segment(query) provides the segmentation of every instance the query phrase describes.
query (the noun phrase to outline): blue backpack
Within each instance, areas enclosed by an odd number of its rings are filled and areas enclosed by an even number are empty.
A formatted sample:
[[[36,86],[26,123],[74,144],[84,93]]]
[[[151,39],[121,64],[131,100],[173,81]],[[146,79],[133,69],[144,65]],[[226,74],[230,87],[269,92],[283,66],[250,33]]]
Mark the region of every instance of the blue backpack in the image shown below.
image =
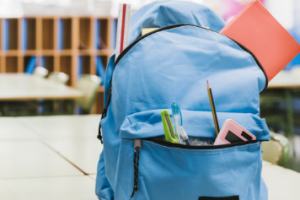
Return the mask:
[[[263,69],[253,54],[235,41],[219,33],[225,24],[221,17],[205,6],[196,3],[175,1],[160,1],[146,5],[134,13],[131,18],[130,37],[130,44],[115,61],[115,55],[111,56],[106,71],[105,93],[104,97],[106,104],[101,119],[98,138],[102,141],[102,131],[103,135],[103,151],[100,156],[96,182],[96,194],[100,200],[124,200],[128,199],[147,200],[267,200],[267,188],[261,177],[262,163],[262,156],[260,142],[270,140],[268,128],[264,119],[259,117],[259,94],[267,85],[267,79]],[[248,142],[217,146],[189,146],[164,142],[164,133],[161,116],[161,111],[166,109],[170,111],[171,105],[174,99],[181,109],[184,128],[191,140],[214,142],[216,135],[207,90],[207,79],[212,87],[220,128],[226,119],[232,119],[256,136],[257,140]],[[141,37],[141,28],[160,28],[154,31]]]

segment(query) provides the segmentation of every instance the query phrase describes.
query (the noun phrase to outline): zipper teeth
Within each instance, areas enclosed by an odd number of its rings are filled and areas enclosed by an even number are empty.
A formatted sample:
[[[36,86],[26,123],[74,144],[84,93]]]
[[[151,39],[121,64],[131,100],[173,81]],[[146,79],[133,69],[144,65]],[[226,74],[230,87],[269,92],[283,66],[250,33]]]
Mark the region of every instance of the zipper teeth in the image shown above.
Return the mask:
[[[268,85],[268,79],[265,71],[261,64],[253,53],[248,49],[239,43],[232,39],[214,30],[202,27],[197,25],[191,24],[174,24],[176,25],[172,25],[166,26],[151,32],[142,36],[137,39],[122,51],[120,55],[118,57],[115,63],[115,67],[118,63],[127,52],[136,44],[143,39],[157,32],[158,32],[174,28],[184,26],[192,26],[207,30],[220,34],[228,38],[238,45],[240,48],[247,52],[252,56],[259,67],[262,71],[266,79],[266,82],[264,90]]]
[[[219,145],[203,146],[191,146],[179,144],[170,143],[170,142],[156,140],[151,138],[146,138],[148,139],[143,139],[163,146],[170,147],[178,148],[189,149],[219,149],[228,148],[232,147],[245,145],[248,144],[260,142],[259,140],[255,140],[249,141],[241,142],[230,144]]]
[[[166,26],[151,32],[142,36],[137,39],[122,51],[122,52],[118,57],[115,63],[115,67],[121,59],[133,46],[146,37],[147,37],[157,32],[174,28],[182,26],[192,26],[200,28],[214,32],[222,35],[228,38],[234,42],[241,48],[245,51],[249,53],[254,59],[259,67],[262,71],[266,79],[266,84],[264,89],[267,88],[268,84],[268,79],[266,73],[264,69],[258,60],[252,52],[245,47],[239,43],[228,37],[216,31],[199,26],[191,24],[176,24],[174,25]],[[108,100],[105,108],[102,114],[105,114],[104,118],[106,115],[107,110],[109,105],[110,101]],[[112,82],[112,78],[111,76],[110,85],[110,90],[111,88]],[[111,94],[110,92],[109,97]]]
[[[115,67],[116,66],[122,57],[136,44],[143,39],[157,32],[159,32],[165,30],[171,29],[173,28],[183,26],[188,24],[174,24],[176,25],[171,25],[160,28],[154,31],[148,33],[142,36],[137,39],[132,43],[124,49],[118,57],[115,63]]]

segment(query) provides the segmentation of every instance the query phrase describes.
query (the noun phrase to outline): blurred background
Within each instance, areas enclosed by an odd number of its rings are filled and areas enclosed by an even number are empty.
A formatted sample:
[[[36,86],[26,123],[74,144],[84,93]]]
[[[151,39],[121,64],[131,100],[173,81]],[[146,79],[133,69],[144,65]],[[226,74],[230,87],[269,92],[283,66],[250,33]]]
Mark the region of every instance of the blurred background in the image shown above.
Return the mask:
[[[0,160],[0,199],[20,199],[24,193],[31,199],[71,199],[84,194],[84,198],[77,199],[96,199],[94,193],[97,163],[102,147],[96,138],[99,121],[104,104],[103,100],[105,73],[107,62],[116,45],[116,32],[119,3],[130,3],[133,12],[153,0],[0,0]],[[267,89],[261,93],[261,117],[265,118],[272,133],[272,142],[263,147],[265,153],[264,159],[274,164],[300,172],[300,56],[298,55],[269,85]],[[260,0],[277,20],[291,33],[300,44],[300,0]],[[197,3],[205,4],[214,10],[228,22],[251,0],[190,0]],[[45,197],[49,185],[54,188],[54,192]]]

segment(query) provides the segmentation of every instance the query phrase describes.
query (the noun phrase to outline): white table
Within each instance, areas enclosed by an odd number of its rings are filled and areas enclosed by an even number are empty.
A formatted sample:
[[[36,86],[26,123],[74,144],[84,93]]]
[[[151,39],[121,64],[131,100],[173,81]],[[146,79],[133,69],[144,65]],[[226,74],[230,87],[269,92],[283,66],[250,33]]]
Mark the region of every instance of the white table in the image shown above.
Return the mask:
[[[263,164],[262,176],[268,188],[269,200],[299,200],[300,198],[300,190],[299,192],[300,184],[300,173],[280,167],[264,161]]]
[[[37,200],[41,199],[52,200],[52,199],[59,200],[72,199],[81,195],[81,199],[96,200],[94,193],[97,163],[102,150],[102,146],[100,142],[96,137],[100,119],[100,115],[89,115],[85,116],[64,116],[34,117],[0,118],[0,159],[0,163],[11,163],[15,165],[22,166],[16,174],[15,168],[0,164],[0,197],[8,197],[4,200]],[[296,172],[276,166],[266,162],[263,162],[262,176],[267,184],[269,193],[269,200],[300,200],[300,174]],[[12,198],[16,196],[20,198]]]
[[[7,73],[5,74],[0,74],[0,101],[27,100],[51,99],[55,100],[64,99],[75,99],[83,97],[83,93],[80,91],[70,87],[42,78],[26,74],[11,74]]]
[[[268,87],[268,88],[272,89],[279,88],[299,88],[300,86],[300,77],[297,77],[292,71],[288,71],[284,70],[280,72],[269,82]]]

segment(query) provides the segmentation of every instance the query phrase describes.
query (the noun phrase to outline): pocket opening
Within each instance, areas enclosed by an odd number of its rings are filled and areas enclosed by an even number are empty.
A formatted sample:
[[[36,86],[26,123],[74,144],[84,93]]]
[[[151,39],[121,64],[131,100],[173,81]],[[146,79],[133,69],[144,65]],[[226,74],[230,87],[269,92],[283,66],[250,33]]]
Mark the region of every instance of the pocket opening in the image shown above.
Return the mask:
[[[150,111],[145,111],[132,114],[126,117],[121,127],[120,138],[125,139],[134,139],[139,138],[141,139],[157,137],[164,135],[162,122],[161,117],[161,110],[152,110]],[[181,110],[183,117],[183,126],[189,138],[195,137],[208,138],[215,138],[216,136],[212,117],[210,112]],[[256,136],[257,140],[262,141],[266,141],[270,139],[268,131],[267,126],[264,119],[260,119],[258,116],[250,114],[232,113],[218,113],[218,119],[220,127],[224,124],[225,120],[232,119],[254,135]]]
[[[190,136],[188,137],[191,145],[189,146],[212,146],[214,144],[215,138],[211,138],[199,137]],[[171,142],[167,142],[164,135],[162,135],[160,136],[148,138],[143,138],[149,141],[158,142],[165,142],[169,143]],[[186,144],[181,144],[184,145],[188,145]]]
[[[145,138],[143,139],[163,146],[170,147],[180,148],[189,149],[217,149],[228,148],[232,147],[245,145],[248,144],[260,142],[259,140],[253,140],[241,142],[233,143],[229,144],[217,145],[213,145],[215,138],[209,138],[193,137],[189,137],[190,141],[191,141],[192,145],[190,146],[183,144],[176,143],[172,143],[165,141],[164,136],[159,136],[161,137]]]

